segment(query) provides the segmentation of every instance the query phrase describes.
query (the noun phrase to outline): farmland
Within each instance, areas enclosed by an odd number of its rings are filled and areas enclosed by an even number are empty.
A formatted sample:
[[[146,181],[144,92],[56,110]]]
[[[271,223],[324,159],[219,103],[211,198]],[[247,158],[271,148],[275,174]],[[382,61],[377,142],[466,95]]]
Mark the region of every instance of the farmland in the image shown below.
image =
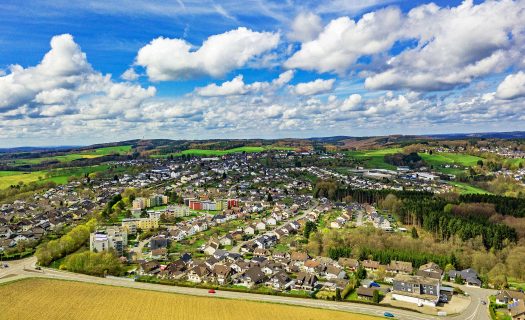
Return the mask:
[[[113,154],[124,154],[128,153],[131,149],[131,145],[126,145],[122,146],[106,147],[88,150],[62,155],[34,158],[29,158],[9,160],[5,161],[5,164],[12,164],[17,166],[26,165],[32,165],[39,164],[44,162],[57,161],[63,163],[67,163],[75,160],[82,159],[90,159]]]
[[[224,150],[202,149],[190,149],[182,151],[178,153],[161,155],[154,155],[151,157],[158,158],[165,158],[171,155],[176,156],[181,156],[185,155],[210,157],[217,156],[223,156],[229,154],[246,152],[244,153],[253,153],[262,152],[266,150],[272,149],[277,150],[293,150],[293,148],[281,147],[275,147],[271,146],[267,147],[249,146],[245,146],[241,147]]]
[[[47,170],[29,172],[15,171],[0,171],[0,189],[5,189],[12,185],[16,185],[21,182],[25,184],[33,182],[54,182],[58,184],[63,184],[67,183],[69,177],[74,176],[76,177],[84,175],[86,173],[100,172],[108,169],[108,165],[99,165],[97,166],[61,169]]]
[[[424,161],[430,165],[433,165],[436,170],[446,173],[456,174],[456,173],[464,171],[464,167],[475,166],[479,160],[485,160],[479,157],[461,153],[435,153],[433,154],[421,153],[419,154],[423,159]],[[446,168],[442,166],[447,165],[455,165],[463,167],[461,168]]]
[[[393,154],[398,153],[403,151],[402,148],[385,148],[383,149],[372,150],[364,151],[350,151],[346,152],[347,155],[357,160],[363,161],[363,165],[368,168],[394,169],[397,167],[389,164],[384,161],[384,156],[388,154]]]
[[[277,318],[281,320],[337,320],[341,319],[356,320],[372,320],[377,318],[369,316],[317,309],[247,301],[198,297],[142,290],[74,282],[42,279],[27,279],[0,286],[0,307],[2,319],[146,319],[198,319],[265,320],[271,318]],[[31,304],[31,308],[26,307]]]

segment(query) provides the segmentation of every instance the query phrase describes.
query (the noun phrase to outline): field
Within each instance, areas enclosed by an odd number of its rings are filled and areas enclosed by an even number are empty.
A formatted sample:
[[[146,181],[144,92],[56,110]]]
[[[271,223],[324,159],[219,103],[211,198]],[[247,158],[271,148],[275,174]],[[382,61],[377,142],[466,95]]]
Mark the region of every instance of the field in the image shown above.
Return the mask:
[[[392,169],[396,169],[396,167],[390,164],[384,162],[384,155],[399,153],[403,151],[402,148],[386,148],[382,149],[363,151],[350,151],[346,152],[347,155],[358,160],[362,160],[365,167],[370,168]]]
[[[6,161],[6,164],[23,165],[33,165],[42,163],[48,161],[58,161],[62,163],[65,163],[80,159],[88,159],[95,158],[107,155],[116,154],[123,154],[127,153],[131,150],[131,146],[128,145],[124,146],[120,146],[99,148],[91,150],[87,150],[75,153],[57,156],[44,157],[36,158],[20,159],[16,159],[11,161]]]
[[[433,153],[432,155],[425,153],[421,153],[419,154],[427,164],[433,165],[435,169],[444,173],[455,174],[459,173],[464,171],[464,167],[476,166],[478,161],[484,159],[479,157],[466,154],[458,153]],[[446,164],[453,165],[457,165],[463,168],[447,168],[441,167]]]
[[[246,152],[247,153],[253,153],[262,152],[269,149],[276,150],[292,150],[295,148],[279,147],[275,147],[271,146],[265,147],[243,146],[245,147],[241,147],[224,150],[219,150],[197,149],[189,149],[178,153],[161,155],[152,155],[152,157],[157,158],[165,158],[171,155],[176,156],[188,155],[197,156],[209,157],[222,156],[229,154]]]
[[[334,311],[257,302],[199,297],[125,288],[73,282],[43,279],[29,279],[6,284],[0,286],[0,318],[5,320],[16,319],[88,319],[92,320],[103,319],[167,319],[190,320],[224,319],[233,320],[265,320],[269,319],[290,320],[371,320],[379,318],[368,316]]]
[[[468,183],[454,182],[450,181],[449,184],[454,186],[455,187],[456,187],[460,194],[488,194],[491,193],[487,191],[472,185],[466,184]]]
[[[81,176],[87,173],[97,172],[107,170],[108,166],[106,165],[97,165],[99,166],[84,167],[61,169],[47,170],[30,172],[12,171],[0,171],[0,189],[4,189],[9,187],[12,185],[16,185],[22,182],[25,184],[38,181],[43,182],[54,182],[58,184],[63,184],[67,183],[69,177],[74,176]]]

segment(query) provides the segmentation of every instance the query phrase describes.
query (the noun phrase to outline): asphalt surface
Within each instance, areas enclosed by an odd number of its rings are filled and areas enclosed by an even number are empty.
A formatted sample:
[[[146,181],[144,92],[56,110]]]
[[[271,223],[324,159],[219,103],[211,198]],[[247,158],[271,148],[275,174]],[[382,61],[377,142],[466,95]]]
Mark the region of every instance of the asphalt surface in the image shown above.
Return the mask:
[[[339,302],[319,300],[255,294],[217,290],[215,294],[210,294],[207,289],[192,288],[151,284],[131,281],[130,279],[113,277],[101,278],[46,268],[39,270],[35,269],[36,257],[31,257],[26,259],[8,262],[9,268],[0,268],[0,283],[3,283],[26,278],[44,278],[84,282],[89,283],[149,290],[214,298],[223,298],[265,302],[326,309],[371,315],[383,317],[384,312],[389,312],[395,315],[396,319],[418,320],[437,319],[470,320],[489,320],[488,306],[481,304],[481,300],[488,301],[488,296],[495,292],[492,290],[459,286],[471,296],[471,304],[460,314],[447,317],[440,317],[392,308],[380,306],[346,302]]]

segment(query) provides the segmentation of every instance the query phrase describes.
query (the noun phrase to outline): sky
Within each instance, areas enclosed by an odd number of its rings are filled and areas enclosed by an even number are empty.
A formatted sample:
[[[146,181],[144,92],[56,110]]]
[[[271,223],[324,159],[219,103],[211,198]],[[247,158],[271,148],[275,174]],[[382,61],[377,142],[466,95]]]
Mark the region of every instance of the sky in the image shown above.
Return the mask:
[[[0,4],[0,147],[29,146],[78,145],[146,138],[189,139],[229,138],[299,138],[341,135],[356,136],[507,131],[525,130],[525,0],[477,1],[406,1],[384,0],[280,1],[110,0],[73,1],[67,0],[3,0]]]

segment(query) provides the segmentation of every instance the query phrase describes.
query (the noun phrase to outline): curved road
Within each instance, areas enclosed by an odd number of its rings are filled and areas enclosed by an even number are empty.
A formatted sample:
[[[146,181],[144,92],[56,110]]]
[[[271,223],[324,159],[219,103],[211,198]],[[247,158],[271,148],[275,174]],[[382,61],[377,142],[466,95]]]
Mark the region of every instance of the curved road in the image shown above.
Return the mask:
[[[132,288],[191,295],[266,302],[318,308],[358,313],[382,317],[385,311],[393,313],[397,319],[418,320],[438,319],[438,317],[419,313],[381,306],[361,304],[357,303],[328,301],[303,298],[297,298],[256,294],[218,290],[214,295],[209,294],[207,289],[170,286],[137,282],[132,281],[126,278],[118,278],[114,277],[102,278],[52,269],[44,268],[40,270],[35,269],[36,258],[33,257],[16,261],[9,261],[9,268],[0,268],[0,283],[27,278],[45,278],[75,281]],[[440,317],[442,318],[458,320],[467,320],[490,319],[487,307],[480,303],[480,298],[487,300],[487,296],[493,293],[489,290],[476,288],[461,287],[472,296],[472,300],[468,308],[460,314],[450,317]]]

